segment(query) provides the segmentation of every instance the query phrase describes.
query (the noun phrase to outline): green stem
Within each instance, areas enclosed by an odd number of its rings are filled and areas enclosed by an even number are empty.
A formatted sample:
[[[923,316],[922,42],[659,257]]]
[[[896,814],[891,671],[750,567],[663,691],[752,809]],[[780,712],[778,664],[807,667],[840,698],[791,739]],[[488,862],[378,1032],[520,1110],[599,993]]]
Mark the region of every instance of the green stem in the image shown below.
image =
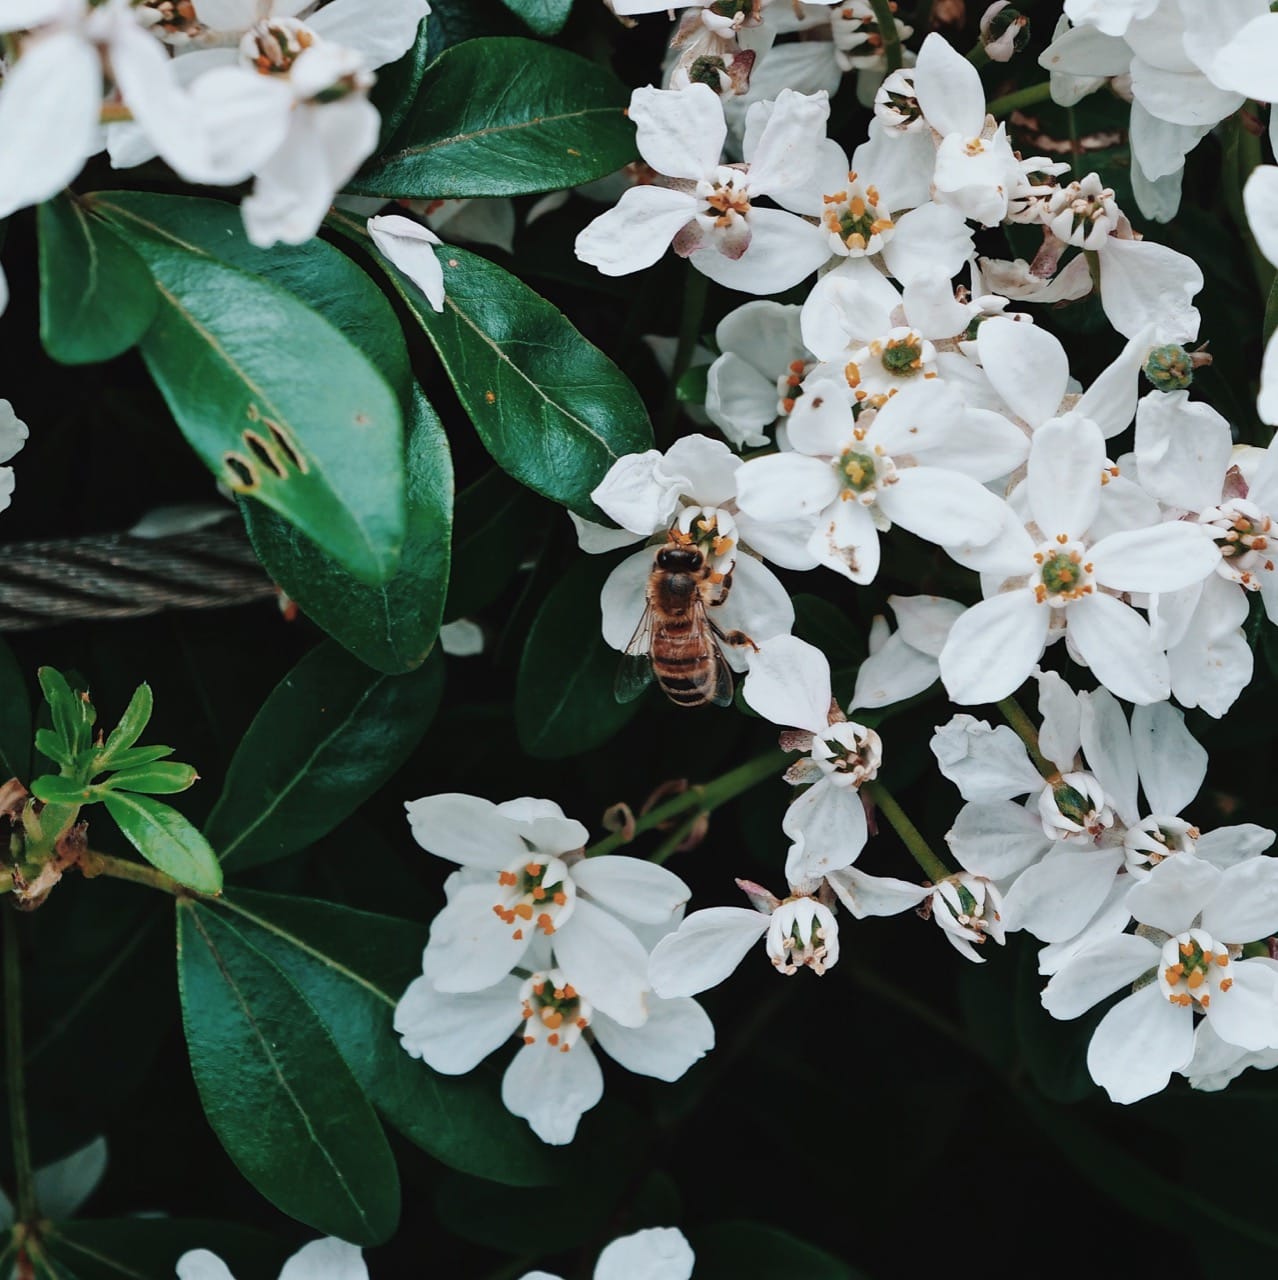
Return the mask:
[[[1051,95],[1050,82],[1043,82],[1016,91],[990,101],[987,105],[987,112],[997,118],[1002,118],[1021,108],[1050,100]]]
[[[776,749],[765,753],[710,782],[692,786],[637,818],[632,832],[618,831],[591,845],[585,852],[586,857],[600,856],[613,853],[637,836],[681,815],[708,813],[782,770],[790,759],[790,753]]]
[[[899,804],[883,784],[876,780],[863,784],[862,789],[872,800],[900,837],[920,867],[933,883],[938,883],[948,878],[953,874],[933,851]]]
[[[695,811],[676,827],[646,860],[661,866],[674,854],[688,837],[702,816],[699,811]]]
[[[979,42],[967,52],[966,57],[978,70],[984,68],[990,61],[990,57],[983,43]]]
[[[690,365],[700,334],[708,290],[708,277],[688,263],[677,344],[662,410],[661,422],[663,440],[672,437],[679,409],[678,384]]]
[[[891,0],[869,0],[875,16],[875,21],[883,41],[883,48],[889,73],[900,68],[903,63],[901,43]]]
[[[185,886],[173,878],[145,864],[100,853],[91,850],[86,852],[81,862],[82,870],[86,877],[105,876],[147,886],[175,896],[203,898],[211,898],[215,896],[201,894]]]
[[[25,1064],[22,1027],[22,997],[17,916],[11,913],[5,918],[3,951],[6,1074],[13,1156],[17,1185],[17,1221],[23,1224],[33,1224],[37,1214],[25,1092]]]
[[[1038,732],[1029,717],[1014,699],[1010,696],[999,701],[997,705],[1005,720],[1021,739],[1034,766],[1048,782],[1053,783],[1060,781],[1061,775],[1060,770],[1043,755],[1039,747]]]

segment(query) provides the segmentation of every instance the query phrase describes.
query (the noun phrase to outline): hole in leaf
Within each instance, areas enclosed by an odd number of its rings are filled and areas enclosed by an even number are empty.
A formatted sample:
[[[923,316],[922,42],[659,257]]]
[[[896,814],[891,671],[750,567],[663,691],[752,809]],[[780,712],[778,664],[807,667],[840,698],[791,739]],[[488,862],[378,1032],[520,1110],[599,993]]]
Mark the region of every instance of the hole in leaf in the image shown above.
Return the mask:
[[[243,491],[256,488],[259,483],[257,474],[250,461],[239,454],[229,452],[223,456],[228,472],[227,482],[232,489]]]
[[[282,465],[271,449],[267,441],[261,436],[254,432],[245,430],[242,435],[243,440],[254,456],[268,469],[281,479],[285,477],[285,471]]]
[[[305,459],[295,447],[288,433],[274,421],[267,419],[266,424],[275,442],[294,468],[305,475],[308,469]]]

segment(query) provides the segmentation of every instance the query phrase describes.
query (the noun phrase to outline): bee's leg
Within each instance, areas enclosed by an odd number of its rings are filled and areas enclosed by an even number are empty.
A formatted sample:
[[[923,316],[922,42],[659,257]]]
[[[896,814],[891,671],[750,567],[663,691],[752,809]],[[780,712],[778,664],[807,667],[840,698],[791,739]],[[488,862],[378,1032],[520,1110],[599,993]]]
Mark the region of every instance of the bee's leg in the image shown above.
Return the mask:
[[[757,653],[760,648],[749,635],[739,629],[721,633],[724,642],[735,647],[749,647]]]
[[[727,599],[732,585],[733,571],[729,570],[727,574],[723,576],[721,580],[718,584],[719,588],[719,592],[717,597],[713,602],[716,607],[723,604]]]

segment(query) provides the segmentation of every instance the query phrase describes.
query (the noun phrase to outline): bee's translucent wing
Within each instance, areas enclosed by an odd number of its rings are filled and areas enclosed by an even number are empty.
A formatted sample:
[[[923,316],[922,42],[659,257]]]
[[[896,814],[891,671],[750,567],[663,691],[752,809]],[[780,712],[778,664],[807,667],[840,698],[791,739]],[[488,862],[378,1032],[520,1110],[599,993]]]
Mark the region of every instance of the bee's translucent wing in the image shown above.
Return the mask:
[[[629,702],[640,696],[653,678],[650,651],[654,619],[652,608],[648,604],[623,654],[614,682],[614,696],[618,702]]]
[[[715,681],[714,690],[708,701],[715,705],[722,706],[730,705],[733,701],[734,687],[733,673],[717,640],[714,645],[715,667]]]

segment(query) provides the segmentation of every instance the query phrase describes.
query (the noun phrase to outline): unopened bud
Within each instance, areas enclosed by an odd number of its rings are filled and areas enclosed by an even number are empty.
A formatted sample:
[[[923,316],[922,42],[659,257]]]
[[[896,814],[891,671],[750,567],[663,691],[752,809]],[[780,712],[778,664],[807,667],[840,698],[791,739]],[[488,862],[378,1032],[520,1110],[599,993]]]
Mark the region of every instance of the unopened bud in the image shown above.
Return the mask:
[[[1028,18],[1009,4],[1008,0],[999,0],[987,9],[980,22],[981,43],[990,59],[999,62],[1008,62],[1015,54],[1024,50],[1030,41],[1030,26]]]
[[[1168,392],[1188,389],[1192,385],[1195,368],[1211,364],[1211,356],[1205,351],[1190,352],[1178,344],[1167,344],[1154,348],[1150,353],[1143,368],[1146,379],[1158,390]]]

